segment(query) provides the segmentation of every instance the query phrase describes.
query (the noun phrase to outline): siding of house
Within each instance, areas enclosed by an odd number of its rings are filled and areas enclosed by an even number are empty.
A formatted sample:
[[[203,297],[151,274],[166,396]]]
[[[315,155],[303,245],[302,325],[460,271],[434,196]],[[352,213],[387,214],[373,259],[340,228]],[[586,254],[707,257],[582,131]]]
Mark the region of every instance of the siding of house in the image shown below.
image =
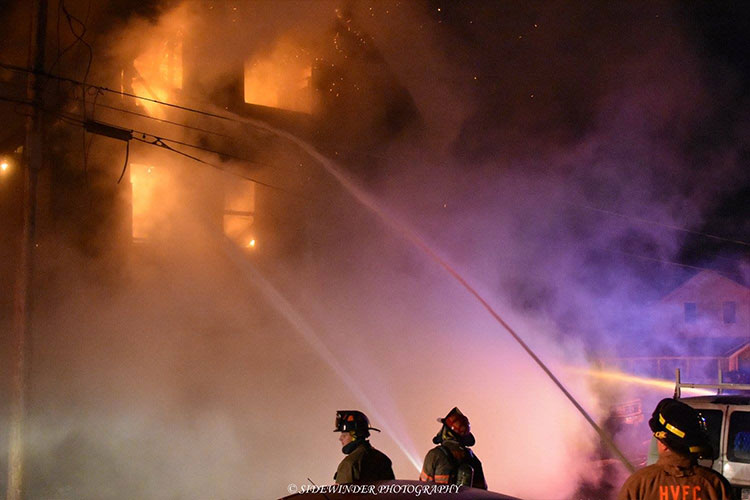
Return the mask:
[[[750,289],[712,271],[702,271],[661,300],[657,308],[659,329],[667,333],[687,337],[750,337]]]

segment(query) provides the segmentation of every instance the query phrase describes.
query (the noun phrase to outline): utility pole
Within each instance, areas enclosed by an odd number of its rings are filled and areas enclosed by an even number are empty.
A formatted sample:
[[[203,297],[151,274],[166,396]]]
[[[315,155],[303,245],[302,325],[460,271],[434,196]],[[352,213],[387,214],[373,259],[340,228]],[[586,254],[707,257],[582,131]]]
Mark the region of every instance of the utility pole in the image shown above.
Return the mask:
[[[10,410],[8,463],[8,475],[6,500],[24,500],[24,453],[25,435],[24,430],[31,356],[31,309],[34,247],[35,242],[37,181],[43,162],[42,137],[42,91],[47,24],[47,0],[32,0],[29,65],[32,70],[27,79],[27,98],[33,107],[25,122],[26,136],[23,152],[24,178],[23,225],[15,287],[12,332],[12,388]]]

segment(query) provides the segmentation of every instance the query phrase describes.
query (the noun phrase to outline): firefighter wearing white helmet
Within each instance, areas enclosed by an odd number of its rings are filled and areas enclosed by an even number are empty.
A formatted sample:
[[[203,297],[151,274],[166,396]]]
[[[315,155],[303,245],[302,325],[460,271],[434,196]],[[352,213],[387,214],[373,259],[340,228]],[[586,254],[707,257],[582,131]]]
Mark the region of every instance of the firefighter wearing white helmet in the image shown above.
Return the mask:
[[[443,424],[439,432],[433,439],[433,443],[439,445],[427,452],[420,477],[420,481],[431,482],[442,484],[455,484],[463,486],[471,486],[476,488],[487,489],[481,463],[469,448],[475,444],[475,439],[470,430],[469,419],[455,406],[445,418],[437,418],[438,422]]]
[[[695,409],[684,403],[673,399],[664,399],[657,406],[648,424],[657,440],[659,458],[656,463],[639,470],[629,477],[624,484],[618,496],[618,500],[686,500],[691,499],[718,500],[731,498],[731,486],[723,476],[712,469],[698,465],[697,458],[712,456],[711,447],[705,428],[705,422]]]
[[[367,484],[375,481],[395,479],[391,461],[385,454],[372,447],[367,438],[370,436],[370,430],[381,431],[370,426],[369,420],[364,413],[354,410],[339,410],[336,415],[336,419],[334,432],[341,432],[339,439],[342,445],[342,451],[346,456],[340,463],[334,476],[334,481],[338,484],[350,484],[354,483]]]

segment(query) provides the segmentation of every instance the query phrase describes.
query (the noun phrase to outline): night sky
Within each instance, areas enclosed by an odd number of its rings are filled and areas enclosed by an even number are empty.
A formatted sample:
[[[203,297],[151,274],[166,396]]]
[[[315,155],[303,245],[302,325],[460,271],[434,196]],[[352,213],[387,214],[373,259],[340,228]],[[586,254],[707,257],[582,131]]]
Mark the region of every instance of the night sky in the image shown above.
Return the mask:
[[[714,267],[740,274],[739,267],[715,257],[747,258],[749,234],[748,99],[750,58],[748,52],[750,9],[743,2],[609,2],[605,3],[527,2],[524,7],[506,2],[476,2],[458,3],[430,1],[435,21],[446,25],[446,37],[451,40],[450,56],[475,67],[478,83],[475,91],[484,106],[467,120],[454,146],[455,156],[467,165],[493,157],[512,157],[514,162],[506,167],[545,170],[543,158],[586,138],[597,126],[597,110],[607,95],[634,79],[646,87],[629,91],[644,93],[634,103],[647,122],[654,113],[654,157],[666,146],[680,163],[673,176],[653,193],[654,197],[696,193],[702,188],[721,184],[707,203],[701,220],[684,229],[726,238],[722,240],[698,234],[688,234],[675,261],[682,264]],[[646,151],[638,152],[624,144],[611,146],[642,157],[647,175],[657,176],[663,166]],[[606,195],[599,207],[607,208]]]

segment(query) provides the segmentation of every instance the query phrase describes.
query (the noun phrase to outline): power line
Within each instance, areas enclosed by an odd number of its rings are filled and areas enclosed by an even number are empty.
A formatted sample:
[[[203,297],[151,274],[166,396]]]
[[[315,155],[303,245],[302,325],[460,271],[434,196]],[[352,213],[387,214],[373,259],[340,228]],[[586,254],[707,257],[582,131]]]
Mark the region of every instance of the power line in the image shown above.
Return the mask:
[[[227,134],[189,125],[184,124],[177,122],[160,118],[114,106],[98,103],[98,107],[120,112],[163,123],[183,128],[230,139],[235,139],[237,138]],[[267,166],[272,166],[266,164],[255,162],[256,163]]]
[[[134,132],[143,136],[149,136],[154,137],[183,146],[223,156],[248,163],[272,167],[271,165],[261,164],[250,159],[229,154],[216,150],[174,139],[165,138],[154,134],[134,129],[132,130]]]
[[[36,74],[50,78],[75,84],[83,87],[94,88],[103,92],[107,92],[122,96],[129,97],[150,102],[157,104],[182,110],[210,117],[224,120],[247,125],[247,122],[230,117],[206,111],[166,102],[123,91],[116,90],[101,86],[90,84],[73,79],[52,74],[45,72],[36,72],[29,69],[6,63],[0,62],[0,66],[10,70]]]
[[[159,118],[114,106],[94,102],[98,107],[112,110],[179,127],[200,132],[236,140],[236,137],[226,134],[169,120]],[[123,92],[115,91],[94,85],[84,84],[88,87],[100,91],[107,91],[122,95],[128,96],[153,102],[167,106],[177,107],[177,108],[216,117],[235,122],[239,124],[257,126],[250,124],[245,121],[197,110]],[[175,140],[169,140],[175,143],[238,160],[262,166],[273,168],[278,168],[278,166],[242,157],[219,151],[209,149],[204,147],[182,142]],[[61,80],[79,85],[85,85],[82,83],[72,79],[50,75],[52,77],[61,79]],[[0,67],[6,67],[9,69],[28,72],[28,70],[10,65],[0,63]],[[81,102],[86,106],[86,100],[73,96],[73,100]]]
[[[228,139],[237,140],[234,136],[198,127],[192,126],[169,120],[159,118],[118,107],[99,103],[96,107],[108,109],[128,114],[182,128],[209,134]],[[201,150],[256,165],[272,168],[278,168],[278,165],[274,165],[212,149],[197,145],[183,142],[173,139],[164,139],[174,143]],[[143,133],[139,131],[134,129],[134,132]],[[73,99],[80,101],[79,97]],[[147,133],[145,135],[154,135]]]
[[[154,146],[162,148],[201,163],[234,176],[248,180],[262,186],[282,192],[291,196],[295,197],[308,201],[313,201],[313,199],[300,193],[253,178],[227,169],[219,165],[212,163],[169,146],[168,142],[174,143],[206,152],[224,156],[241,161],[252,163],[252,161],[230,155],[192,144],[159,136],[148,132],[137,130],[132,131],[142,137],[132,137],[132,139]],[[65,113],[58,112],[43,108],[39,108],[45,113],[56,116],[66,123],[70,125],[83,127],[85,122],[79,118]],[[0,100],[31,106],[33,104],[27,101],[0,96]],[[116,127],[114,125],[103,123],[105,125]],[[147,137],[154,139],[147,141]]]
[[[251,181],[257,184],[276,190],[281,191],[295,197],[303,199],[307,201],[311,201],[313,200],[299,193],[277,186],[260,181],[256,179],[241,175],[227,170],[221,166],[207,161],[179,150],[175,149],[163,141],[171,141],[168,139],[164,139],[151,135],[155,138],[151,141],[144,139],[146,138],[133,137],[134,140],[162,148],[219,170]]]
[[[103,108],[127,114],[186,129],[230,139],[236,140],[237,138],[231,135],[204,128],[189,125],[175,121],[160,118],[119,107],[100,103],[96,103],[96,107]],[[0,84],[21,89],[26,88],[21,84],[15,84],[11,82],[0,81]],[[273,165],[245,159],[243,160],[269,167],[273,167]],[[74,95],[71,100],[79,102],[84,102],[84,100]],[[224,152],[220,154],[226,155]]]
[[[673,225],[633,216],[621,214],[616,212],[587,205],[563,201],[564,204],[578,208],[581,208],[625,219],[634,220],[643,223],[645,223],[691,234],[698,235],[717,240],[736,244],[748,247],[750,247],[750,243],[744,241],[727,238],[703,232],[696,231]]]
[[[721,274],[742,278],[740,274],[727,272],[709,268],[678,263],[677,262],[651,257],[641,255],[617,250],[607,249],[602,249],[607,252],[636,258],[644,260],[647,260],[664,264],[702,271],[710,271]]]

